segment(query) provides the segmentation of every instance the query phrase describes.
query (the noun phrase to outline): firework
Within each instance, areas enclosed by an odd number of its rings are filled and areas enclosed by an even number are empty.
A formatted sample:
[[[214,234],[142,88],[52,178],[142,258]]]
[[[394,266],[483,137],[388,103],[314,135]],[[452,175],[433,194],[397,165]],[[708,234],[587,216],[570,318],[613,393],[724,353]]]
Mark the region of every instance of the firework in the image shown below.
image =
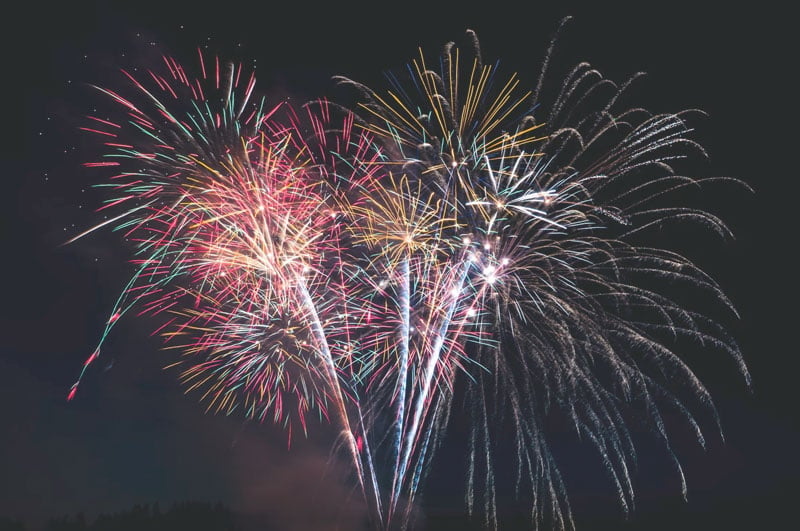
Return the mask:
[[[675,286],[710,292],[721,305],[733,309],[717,284],[682,255],[642,244],[649,232],[673,221],[689,221],[727,237],[727,227],[709,212],[669,203],[685,188],[723,179],[700,179],[678,175],[670,164],[703,149],[691,140],[685,114],[655,115],[619,104],[633,79],[618,86],[584,63],[570,72],[550,104],[541,104],[547,60],[534,90],[521,92],[516,75],[503,79],[496,66],[483,64],[477,38],[469,31],[471,54],[448,43],[432,70],[422,51],[403,75],[389,74],[389,88],[383,93],[341,76],[338,82],[356,90],[359,125],[379,139],[392,162],[414,184],[406,202],[408,223],[423,228],[424,238],[406,229],[413,248],[403,240],[385,260],[405,287],[395,300],[404,325],[416,323],[405,306],[409,299],[420,301],[429,318],[409,362],[401,366],[396,415],[395,467],[388,493],[387,515],[405,524],[409,512],[394,516],[403,496],[412,500],[446,425],[457,381],[462,381],[467,408],[472,414],[466,500],[471,512],[480,489],[487,525],[497,526],[493,449],[499,448],[495,418],[504,411],[515,437],[518,489],[527,479],[534,520],[546,520],[561,528],[573,525],[564,485],[546,439],[545,418],[558,410],[571,420],[575,434],[593,443],[615,484],[622,507],[627,513],[635,503],[630,471],[636,456],[625,414],[633,407],[647,412],[649,424],[672,457],[686,493],[680,464],[671,450],[661,411],[674,410],[692,426],[701,445],[704,439],[694,413],[698,407],[716,415],[709,394],[680,357],[667,346],[678,337],[727,351],[750,381],[737,346],[718,324],[672,300]],[[435,211],[446,224],[435,227],[415,223]],[[405,360],[408,340],[401,334],[399,359]],[[429,267],[408,268],[411,255]],[[411,370],[413,387],[406,390],[405,372]]]
[[[627,513],[635,503],[630,471],[636,458],[626,414],[642,410],[684,480],[662,419],[662,410],[676,411],[704,442],[696,411],[715,411],[707,391],[670,345],[679,337],[728,351],[748,378],[738,347],[719,324],[671,298],[675,285],[708,292],[722,305],[733,309],[717,284],[685,257],[644,243],[648,233],[671,221],[690,221],[727,236],[725,224],[708,212],[669,203],[684,189],[717,180],[679,176],[670,165],[698,150],[683,114],[654,115],[620,105],[630,82],[617,86],[583,63],[570,72],[549,104],[542,102],[547,59],[533,91],[522,90],[516,74],[504,78],[497,67],[483,64],[477,38],[470,31],[470,54],[448,43],[433,70],[422,51],[403,75],[389,74],[389,88],[381,92],[340,76],[340,84],[354,88],[359,102],[350,108],[320,99],[299,110],[254,99],[255,79],[237,67],[199,56],[201,77],[192,80],[177,62],[165,57],[166,73],[149,72],[147,83],[129,74],[133,95],[101,88],[125,113],[118,121],[92,116],[86,130],[106,140],[107,156],[86,165],[119,170],[106,184],[115,194],[105,206],[121,211],[95,228],[113,223],[135,243],[137,270],[114,307],[99,346],[84,364],[84,372],[101,353],[103,340],[120,317],[131,310],[166,316],[159,330],[168,348],[180,351],[181,380],[215,411],[245,415],[307,430],[306,416],[312,411],[336,424],[377,528],[407,528],[414,502],[447,428],[456,396],[463,397],[472,416],[465,502],[472,514],[481,495],[486,525],[497,527],[494,451],[502,451],[494,418],[502,418],[512,427],[518,489],[529,489],[533,521],[573,527],[565,486],[546,438],[545,420],[556,411],[568,418],[576,434],[595,445]]]

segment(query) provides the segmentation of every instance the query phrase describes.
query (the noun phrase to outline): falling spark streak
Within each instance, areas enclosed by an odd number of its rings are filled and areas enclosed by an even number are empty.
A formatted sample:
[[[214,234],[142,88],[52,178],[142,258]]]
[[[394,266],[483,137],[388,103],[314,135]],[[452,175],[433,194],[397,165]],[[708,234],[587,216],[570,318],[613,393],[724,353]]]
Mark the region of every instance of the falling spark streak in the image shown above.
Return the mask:
[[[453,315],[460,298],[456,296],[452,300],[447,309],[446,316],[442,322],[436,337],[432,351],[428,357],[424,371],[424,382],[416,403],[413,420],[406,436],[404,452],[398,469],[392,497],[396,505],[398,499],[408,467],[409,459],[416,441],[417,433],[420,427],[424,410],[428,404],[433,378],[440,360],[441,352]],[[452,291],[460,294],[468,275],[471,262],[467,259],[463,264],[459,278]]]
[[[397,380],[398,388],[396,400],[398,405],[396,429],[397,433],[396,446],[397,462],[394,469],[398,471],[402,445],[403,429],[405,425],[405,414],[406,388],[408,376],[410,325],[410,281],[409,258],[407,257],[401,263],[401,293],[400,297],[401,319],[400,323],[401,333],[399,372]]]
[[[346,438],[348,447],[352,456],[356,472],[363,494],[367,495],[366,488],[363,483],[364,475],[362,468],[359,449],[351,427],[348,415],[345,409],[345,403],[335,365],[330,351],[325,333],[318,316],[315,305],[301,276],[298,280],[298,286],[303,304],[310,316],[310,324],[312,331],[322,355],[320,357],[325,369],[330,387],[334,390],[336,402],[336,409],[342,423],[342,435]],[[380,506],[379,499],[376,499],[378,508]],[[377,497],[377,489],[373,490]]]
[[[156,201],[154,200],[146,204],[141,205],[92,227],[92,228],[86,230],[64,242],[60,245],[68,245],[107,225],[112,224],[124,218],[128,217],[135,212],[148,207]]]

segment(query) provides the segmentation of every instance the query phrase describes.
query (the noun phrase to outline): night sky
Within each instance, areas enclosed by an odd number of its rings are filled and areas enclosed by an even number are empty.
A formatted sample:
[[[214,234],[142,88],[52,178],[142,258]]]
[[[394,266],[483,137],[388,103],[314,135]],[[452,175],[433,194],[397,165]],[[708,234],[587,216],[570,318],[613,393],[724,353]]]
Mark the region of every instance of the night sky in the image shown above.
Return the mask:
[[[193,396],[185,396],[157,339],[150,336],[154,321],[127,319],[113,331],[100,362],[89,373],[72,403],[64,400],[85,359],[92,352],[115,299],[131,273],[129,248],[108,230],[66,246],[60,244],[95,223],[100,197],[88,186],[99,177],[80,166],[92,156],[92,141],[76,129],[100,99],[88,86],[121,84],[117,68],[153,66],[164,52],[192,66],[196,47],[256,65],[259,87],[270,98],[290,97],[297,101],[333,93],[332,75],[342,74],[369,83],[380,82],[383,70],[400,68],[416,54],[418,45],[432,55],[447,41],[461,39],[467,27],[477,31],[487,62],[500,58],[503,72],[516,72],[532,87],[550,36],[563,16],[573,14],[552,61],[558,73],[585,59],[616,81],[642,69],[649,74],[632,93],[632,99],[657,112],[699,107],[709,115],[696,121],[696,137],[710,154],[696,163],[697,174],[736,176],[754,187],[755,195],[735,189],[708,197],[707,207],[727,221],[737,239],[726,243],[701,235],[677,243],[723,286],[742,316],[739,320],[717,313],[739,342],[753,377],[752,394],[730,360],[715,352],[693,352],[689,361],[715,398],[725,433],[724,443],[708,424],[706,453],[680,430],[673,439],[688,480],[689,504],[681,502],[677,478],[658,449],[644,442],[637,482],[639,510],[626,524],[591,450],[565,438],[560,450],[579,529],[777,529],[792,512],[798,494],[800,431],[797,414],[796,261],[789,260],[797,245],[796,168],[796,94],[789,94],[790,43],[795,33],[784,30],[781,13],[689,8],[672,4],[615,10],[554,7],[538,2],[520,11],[515,2],[485,2],[477,7],[434,8],[397,2],[361,8],[289,6],[267,7],[269,3],[220,2],[213,7],[162,8],[166,1],[48,7],[32,2],[19,6],[21,15],[6,18],[3,49],[2,222],[4,304],[0,305],[0,420],[0,516],[22,519],[32,528],[54,516],[84,512],[88,517],[145,503],[196,500],[220,501],[242,514],[266,513],[282,529],[358,529],[365,512],[341,465],[329,455],[332,429],[320,423],[308,438],[295,437],[288,451],[285,433],[275,426],[208,414]],[[462,513],[464,458],[444,447],[435,465],[420,507],[428,521]],[[456,434],[465,421],[454,419]]]

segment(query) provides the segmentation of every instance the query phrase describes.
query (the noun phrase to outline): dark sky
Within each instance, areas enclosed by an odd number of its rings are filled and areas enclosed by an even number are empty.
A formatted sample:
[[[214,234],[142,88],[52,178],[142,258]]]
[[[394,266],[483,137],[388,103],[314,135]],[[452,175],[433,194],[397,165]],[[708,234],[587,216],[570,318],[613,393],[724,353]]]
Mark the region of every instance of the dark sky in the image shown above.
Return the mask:
[[[784,29],[784,14],[730,8],[718,11],[674,4],[610,10],[489,1],[469,9],[454,1],[442,9],[397,2],[356,8],[300,6],[221,2],[211,7],[162,7],[168,2],[82,3],[78,8],[25,3],[3,33],[4,140],[1,145],[5,204],[1,222],[5,293],[0,328],[0,420],[0,514],[37,524],[55,515],[119,510],[141,503],[218,499],[240,512],[270,512],[283,529],[354,529],[363,512],[339,465],[328,457],[329,430],[321,425],[307,441],[296,437],[289,451],[281,429],[205,413],[192,397],[184,397],[173,372],[160,369],[165,363],[149,321],[126,320],[110,337],[102,362],[87,378],[74,402],[64,398],[100,335],[104,321],[129,272],[127,249],[107,232],[62,248],[59,244],[93,223],[97,197],[87,191],[85,140],[76,129],[97,98],[85,84],[111,82],[116,66],[148,66],[165,52],[191,64],[198,44],[226,56],[256,61],[260,87],[276,97],[291,94],[298,99],[329,93],[332,74],[379,82],[383,69],[403,67],[420,45],[431,54],[469,28],[477,30],[487,60],[494,60],[532,84],[550,35],[563,15],[573,15],[553,62],[562,69],[586,59],[614,80],[644,69],[648,74],[635,93],[636,99],[657,112],[693,107],[707,111],[696,136],[711,154],[698,171],[738,177],[757,189],[754,196],[733,191],[709,198],[709,206],[728,221],[737,239],[733,242],[689,241],[697,261],[718,279],[742,315],[728,325],[741,345],[754,382],[752,395],[727,359],[699,352],[695,367],[715,397],[725,432],[725,443],[711,432],[707,453],[676,436],[689,487],[689,504],[683,504],[665,464],[645,448],[639,475],[639,509],[626,529],[770,528],[790,511],[798,493],[800,431],[796,411],[796,262],[789,260],[797,241],[796,170],[793,124],[797,124],[788,73],[794,33]],[[572,491],[580,530],[618,528],[622,519],[607,484],[579,470],[595,457],[565,446],[575,479]],[[462,463],[444,451],[422,502],[429,515],[460,512]]]

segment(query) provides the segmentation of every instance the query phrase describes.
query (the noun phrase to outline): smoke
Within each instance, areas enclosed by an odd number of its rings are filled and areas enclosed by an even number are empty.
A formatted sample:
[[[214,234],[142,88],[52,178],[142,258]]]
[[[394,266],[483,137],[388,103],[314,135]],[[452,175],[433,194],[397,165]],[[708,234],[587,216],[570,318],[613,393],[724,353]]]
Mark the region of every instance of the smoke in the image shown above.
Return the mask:
[[[233,451],[234,487],[238,499],[233,507],[236,511],[255,520],[268,529],[315,531],[335,530],[350,531],[366,529],[368,514],[362,495],[346,464],[330,454],[323,444],[314,440],[299,440],[302,436],[296,437],[290,450],[269,445],[253,433],[248,433],[236,441]]]

